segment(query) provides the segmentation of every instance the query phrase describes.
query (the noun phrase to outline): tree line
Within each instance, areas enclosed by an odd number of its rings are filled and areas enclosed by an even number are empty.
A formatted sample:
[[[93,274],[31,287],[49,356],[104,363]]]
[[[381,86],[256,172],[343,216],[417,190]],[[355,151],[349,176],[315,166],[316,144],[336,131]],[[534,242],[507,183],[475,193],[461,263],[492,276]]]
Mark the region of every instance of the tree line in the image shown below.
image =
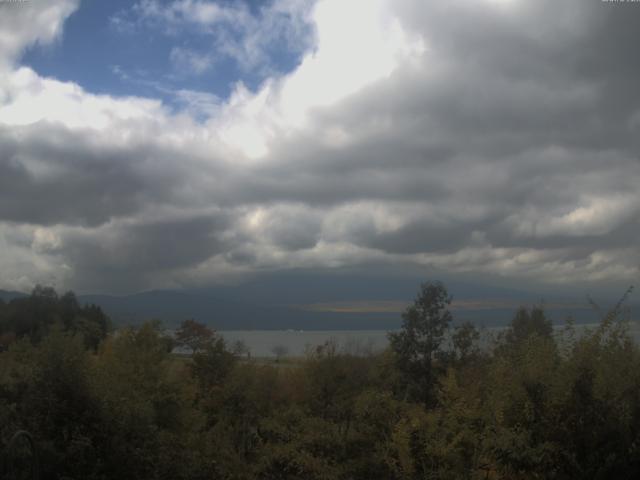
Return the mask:
[[[423,283],[414,302],[402,314],[402,329],[389,334],[389,349],[365,356],[353,354],[330,341],[313,349],[291,369],[246,358],[240,350],[229,347],[215,331],[193,320],[183,322],[175,336],[168,336],[157,321],[113,331],[105,314],[96,306],[79,306],[73,294],[57,295],[54,290],[38,287],[30,297],[0,303],[0,439],[1,453],[15,430],[29,430],[38,445],[43,479],[501,479],[560,479],[635,478],[640,472],[640,350],[629,334],[629,323],[624,314],[624,298],[592,329],[578,332],[570,320],[563,328],[554,330],[542,307],[519,308],[506,330],[481,346],[479,331],[471,324],[456,324],[449,309],[451,297],[442,283]],[[188,349],[191,355],[172,354],[177,343]]]

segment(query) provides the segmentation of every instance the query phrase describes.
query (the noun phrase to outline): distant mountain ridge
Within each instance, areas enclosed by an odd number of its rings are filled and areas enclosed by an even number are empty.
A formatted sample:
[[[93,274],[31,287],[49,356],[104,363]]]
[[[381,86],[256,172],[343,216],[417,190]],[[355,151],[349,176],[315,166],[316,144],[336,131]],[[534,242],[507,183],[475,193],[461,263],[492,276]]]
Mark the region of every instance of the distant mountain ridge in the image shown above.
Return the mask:
[[[346,311],[313,308],[314,304],[326,302],[381,301],[393,301],[400,305],[409,305],[415,296],[421,280],[417,277],[391,277],[350,274],[346,275],[314,275],[285,273],[256,279],[240,285],[230,286],[220,286],[189,290],[156,290],[121,297],[105,295],[86,295],[79,297],[84,301],[98,304],[118,323],[137,323],[148,318],[158,318],[169,324],[176,324],[185,318],[192,318],[211,325],[218,330],[255,329],[338,330],[384,330],[400,328],[401,320],[399,311],[352,310]],[[524,293],[513,290],[455,283],[450,289],[454,296],[476,299],[488,297],[531,302],[533,298]],[[489,324],[506,322],[512,315],[513,307],[504,312],[493,311],[465,311],[465,318],[481,323]]]
[[[19,298],[27,296],[27,294],[22,292],[12,291],[0,290],[0,299],[1,299],[6,302],[13,300],[15,298]]]
[[[325,312],[302,311],[294,306],[259,304],[237,299],[224,299],[210,294],[194,293],[187,291],[151,291],[127,296],[85,295],[79,297],[81,301],[100,305],[116,323],[136,324],[148,319],[160,319],[169,326],[177,325],[180,321],[189,318],[205,323],[219,330],[228,330],[295,329],[310,330],[393,329],[400,325],[395,315],[376,314],[348,315]]]
[[[158,319],[171,328],[184,319],[191,318],[209,325],[218,330],[270,330],[285,329],[308,330],[387,330],[399,328],[401,324],[401,311],[412,302],[421,281],[417,278],[395,278],[352,275],[336,275],[332,277],[305,276],[285,274],[275,278],[259,278],[241,285],[185,290],[156,290],[120,296],[100,294],[78,295],[80,302],[99,305],[116,325],[139,324],[148,319]],[[489,327],[507,324],[519,305],[532,305],[540,302],[540,296],[534,293],[470,283],[448,282],[447,286],[454,297],[453,314],[456,321],[469,321]],[[546,301],[548,315],[558,324],[571,314],[579,324],[598,320],[586,302],[553,298]],[[0,291],[0,297],[6,301],[25,295],[19,292]],[[603,304],[605,309],[611,305]]]

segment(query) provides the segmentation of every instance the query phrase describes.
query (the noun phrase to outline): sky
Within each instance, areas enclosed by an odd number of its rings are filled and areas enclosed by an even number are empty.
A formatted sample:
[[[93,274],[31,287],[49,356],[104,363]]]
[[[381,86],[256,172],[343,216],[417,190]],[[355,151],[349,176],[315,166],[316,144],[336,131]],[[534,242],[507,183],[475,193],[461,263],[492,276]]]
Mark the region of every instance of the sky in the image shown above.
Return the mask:
[[[165,0],[46,0],[0,1],[0,288],[24,291],[39,283],[82,292],[125,293],[154,289],[199,288],[296,271],[322,275],[334,271],[453,278],[561,292],[624,288],[640,279],[640,3],[591,0]]]

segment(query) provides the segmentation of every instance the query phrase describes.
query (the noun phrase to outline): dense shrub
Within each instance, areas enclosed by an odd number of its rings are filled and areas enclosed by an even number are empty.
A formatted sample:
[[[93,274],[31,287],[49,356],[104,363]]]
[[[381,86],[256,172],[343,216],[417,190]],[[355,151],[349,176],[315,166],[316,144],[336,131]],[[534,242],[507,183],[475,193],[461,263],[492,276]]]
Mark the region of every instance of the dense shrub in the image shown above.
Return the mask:
[[[636,478],[640,473],[640,349],[631,339],[619,305],[593,330],[579,332],[571,323],[555,334],[541,307],[517,310],[511,325],[488,348],[479,348],[479,334],[470,324],[451,329],[446,290],[439,284],[424,284],[415,304],[405,312],[405,330],[391,338],[391,348],[379,354],[356,355],[331,342],[310,350],[305,358],[281,363],[239,358],[214,331],[189,320],[178,339],[188,345],[194,355],[171,354],[175,342],[154,322],[106,335],[106,318],[94,307],[79,307],[72,293],[59,298],[52,290],[40,289],[27,299],[0,305],[2,331],[11,345],[0,354],[0,441],[4,446],[14,431],[27,428],[35,437],[40,450],[43,478],[88,479],[443,479],[517,479]]]

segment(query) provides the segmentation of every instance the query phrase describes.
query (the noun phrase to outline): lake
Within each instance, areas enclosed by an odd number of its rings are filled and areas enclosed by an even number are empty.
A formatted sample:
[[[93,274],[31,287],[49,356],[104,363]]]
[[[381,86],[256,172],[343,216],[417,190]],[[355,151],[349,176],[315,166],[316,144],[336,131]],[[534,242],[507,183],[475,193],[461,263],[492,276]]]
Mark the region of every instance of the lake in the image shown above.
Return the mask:
[[[339,347],[353,353],[360,354],[369,351],[381,351],[387,346],[387,331],[381,330],[362,330],[352,331],[338,330],[308,331],[284,330],[251,330],[247,331],[239,330],[237,331],[219,331],[231,349],[235,341],[242,341],[250,350],[252,356],[263,357],[275,356],[273,349],[277,347],[284,347],[287,351],[287,355],[296,356],[304,355],[307,348],[314,347],[331,340],[336,341]]]
[[[388,346],[387,330],[323,330],[319,331],[283,330],[227,330],[229,331],[219,331],[231,349],[236,341],[242,341],[249,349],[253,357],[271,357],[275,356],[273,349],[277,347],[285,347],[287,356],[302,356],[308,348],[321,345],[330,340],[337,342],[339,348],[350,353],[359,354],[381,351]],[[480,329],[482,337],[481,343],[487,344],[493,336],[505,327],[486,327]],[[640,341],[640,326],[635,322],[630,322],[630,332],[635,341]],[[595,328],[598,324],[583,324],[575,326],[577,331],[586,328]],[[556,332],[560,332],[564,325],[555,325]]]

